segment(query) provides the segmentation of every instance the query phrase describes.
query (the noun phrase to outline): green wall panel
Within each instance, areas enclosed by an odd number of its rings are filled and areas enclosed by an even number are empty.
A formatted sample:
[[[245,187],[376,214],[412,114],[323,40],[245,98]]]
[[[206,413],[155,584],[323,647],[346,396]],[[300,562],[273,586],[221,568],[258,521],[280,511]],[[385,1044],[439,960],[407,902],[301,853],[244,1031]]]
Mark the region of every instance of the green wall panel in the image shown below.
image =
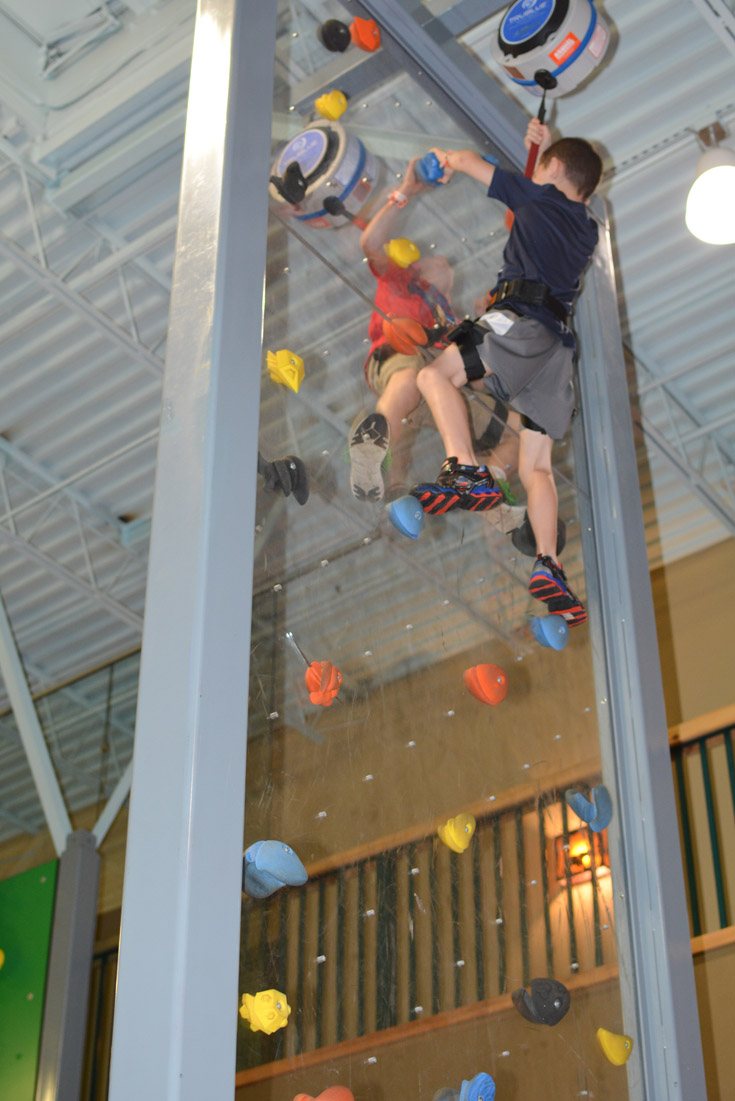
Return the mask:
[[[32,870],[0,882],[0,947],[6,956],[0,972],[0,1098],[16,1101],[33,1101],[40,1042],[48,960],[53,916],[58,860],[53,860]]]

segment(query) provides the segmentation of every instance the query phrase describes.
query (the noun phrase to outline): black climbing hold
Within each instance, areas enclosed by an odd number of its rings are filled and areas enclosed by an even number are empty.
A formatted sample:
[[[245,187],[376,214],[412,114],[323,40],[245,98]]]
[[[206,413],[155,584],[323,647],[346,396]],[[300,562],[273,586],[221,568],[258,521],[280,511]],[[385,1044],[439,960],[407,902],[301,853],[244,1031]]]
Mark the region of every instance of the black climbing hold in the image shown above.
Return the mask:
[[[309,496],[309,482],[307,470],[302,460],[295,456],[289,456],[268,462],[258,453],[258,473],[263,476],[266,488],[272,492],[281,491],[287,498],[292,492],[299,505],[305,504]]]
[[[555,1025],[564,1017],[570,1007],[570,994],[566,987],[558,980],[547,978],[536,978],[531,980],[531,989],[530,993],[524,988],[519,988],[512,993],[513,1005],[523,1017],[535,1024]]]
[[[306,194],[307,182],[298,161],[293,160],[287,165],[281,177],[271,176],[270,181],[279,193],[288,203],[297,204],[303,200]]]
[[[348,48],[351,43],[351,37],[348,25],[336,19],[329,19],[317,29],[317,33],[320,40],[327,49],[332,52],[343,52]]]
[[[526,513],[522,524],[511,533],[511,539],[513,544],[519,552],[529,557],[535,558],[537,553],[535,536],[527,514]],[[557,539],[556,554],[560,555],[566,545],[566,524],[559,516],[557,526]]]

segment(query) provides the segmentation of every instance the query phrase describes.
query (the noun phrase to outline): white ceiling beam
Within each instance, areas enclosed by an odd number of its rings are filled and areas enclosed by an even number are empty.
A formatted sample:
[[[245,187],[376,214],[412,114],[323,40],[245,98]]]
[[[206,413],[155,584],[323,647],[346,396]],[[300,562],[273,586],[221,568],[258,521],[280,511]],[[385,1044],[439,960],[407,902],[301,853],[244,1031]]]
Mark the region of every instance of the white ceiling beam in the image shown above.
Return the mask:
[[[0,598],[0,670],[11,704],[20,736],[57,854],[61,854],[65,850],[67,838],[72,831],[72,826],[37,715],[3,602]]]
[[[735,54],[735,15],[722,0],[691,0],[704,19],[731,53]]]
[[[26,253],[14,242],[0,231],[0,254],[4,254],[23,272],[97,330],[107,339],[122,349],[143,369],[158,378],[162,377],[164,362],[143,345],[136,341],[117,324],[98,310],[82,296],[65,284],[63,280],[40,264]]]

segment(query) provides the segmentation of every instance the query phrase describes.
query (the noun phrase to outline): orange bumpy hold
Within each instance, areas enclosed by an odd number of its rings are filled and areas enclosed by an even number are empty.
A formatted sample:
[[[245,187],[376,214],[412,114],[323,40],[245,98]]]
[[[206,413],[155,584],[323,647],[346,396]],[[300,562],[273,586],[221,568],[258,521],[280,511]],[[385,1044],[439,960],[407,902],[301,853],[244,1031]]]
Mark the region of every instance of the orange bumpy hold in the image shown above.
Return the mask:
[[[312,703],[326,707],[331,706],[340,688],[342,678],[340,670],[329,661],[314,662],[311,663],[305,674],[305,683]]]
[[[490,705],[496,705],[504,699],[507,693],[508,687],[506,674],[498,665],[487,663],[468,668],[463,675],[464,682],[469,691],[480,701]]]
[[[418,347],[427,345],[428,339],[426,332],[419,322],[409,318],[398,318],[392,317],[383,319],[382,327],[385,340],[396,352],[406,355],[415,355]]]

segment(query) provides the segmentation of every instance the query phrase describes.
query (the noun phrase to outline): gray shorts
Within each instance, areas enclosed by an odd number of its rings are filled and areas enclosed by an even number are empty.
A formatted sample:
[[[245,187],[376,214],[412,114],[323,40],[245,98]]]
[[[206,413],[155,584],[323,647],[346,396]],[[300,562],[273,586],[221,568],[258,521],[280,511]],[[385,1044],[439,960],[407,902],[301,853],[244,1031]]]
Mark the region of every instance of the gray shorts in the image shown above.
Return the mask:
[[[485,314],[481,326],[487,330],[483,343],[477,348],[482,364],[492,373],[484,378],[485,386],[491,394],[541,426],[551,438],[560,439],[566,434],[575,406],[575,397],[573,384],[574,350],[563,345],[560,338],[537,320],[500,309]],[[505,332],[494,331],[491,324],[497,329],[507,328]]]

